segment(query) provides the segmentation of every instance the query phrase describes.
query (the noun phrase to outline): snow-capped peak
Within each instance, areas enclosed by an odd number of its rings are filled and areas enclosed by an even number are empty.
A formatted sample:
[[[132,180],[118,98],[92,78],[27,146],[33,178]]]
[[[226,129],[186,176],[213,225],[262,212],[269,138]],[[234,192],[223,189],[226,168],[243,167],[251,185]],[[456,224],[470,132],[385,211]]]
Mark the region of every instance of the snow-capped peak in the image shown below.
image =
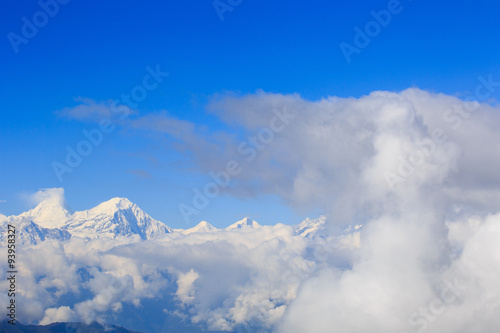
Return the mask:
[[[180,231],[185,235],[193,233],[212,232],[217,230],[217,228],[216,228],[206,221],[201,221],[199,224],[192,228]]]
[[[226,230],[243,229],[255,228],[259,228],[260,226],[260,224],[253,220],[248,217],[245,217],[245,218],[233,224],[226,228]]]
[[[119,198],[117,197],[102,203],[95,207],[89,210],[79,212],[75,212],[64,228],[70,231],[74,236],[89,238],[128,236],[134,234],[140,235],[141,239],[150,239],[162,234],[170,233],[171,229],[164,224],[152,218],[135,204],[126,198]]]
[[[312,237],[325,230],[326,220],[326,216],[321,216],[315,219],[313,219],[307,218],[297,225],[296,230],[297,234],[303,237]]]
[[[60,227],[65,224],[66,220],[70,218],[73,213],[66,205],[64,201],[51,199],[41,201],[35,208],[23,213],[19,216],[23,218],[28,218],[35,222],[39,225],[44,228],[56,228]]]
[[[106,201],[91,209],[92,212],[97,214],[102,213],[107,214],[105,213],[109,213],[111,214],[119,210],[125,210],[130,208],[137,207],[137,206],[128,199],[126,198],[115,197],[107,201]]]
[[[150,217],[136,205],[126,198],[115,197],[96,206],[88,210],[80,211],[74,213],[73,220],[84,219],[90,219],[94,217],[101,216],[114,217],[118,212],[129,211],[134,215],[140,218]]]
[[[39,203],[35,208],[14,218],[26,219],[35,222],[40,228],[57,230],[68,232],[73,236],[92,239],[96,238],[139,235],[143,239],[151,239],[163,234],[173,232],[170,228],[164,224],[152,218],[136,205],[126,198],[114,198],[102,203],[95,207],[88,210],[73,212],[68,209],[64,203],[64,199],[59,196],[53,196]]]
[[[36,245],[46,240],[54,240],[63,241],[68,239],[72,236],[69,232],[55,228],[44,228],[35,223],[30,218],[15,216],[10,216],[0,223],[0,244],[6,247],[8,240],[8,224],[11,224],[15,226],[16,234],[16,242],[24,246],[32,245]]]

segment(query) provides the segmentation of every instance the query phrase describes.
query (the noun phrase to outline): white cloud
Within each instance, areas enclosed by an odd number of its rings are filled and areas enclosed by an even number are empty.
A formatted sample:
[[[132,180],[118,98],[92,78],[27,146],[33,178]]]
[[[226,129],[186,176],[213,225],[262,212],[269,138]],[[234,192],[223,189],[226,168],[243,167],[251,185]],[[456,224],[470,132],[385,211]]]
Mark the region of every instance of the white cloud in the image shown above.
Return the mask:
[[[58,308],[50,308],[45,311],[45,315],[43,319],[41,320],[40,325],[46,325],[55,322],[74,322],[77,318],[75,312],[72,310],[67,306],[62,306]]]
[[[378,91],[357,99],[331,97],[315,101],[306,100],[297,95],[286,95],[261,92],[242,96],[224,95],[215,97],[209,107],[231,130],[214,132],[206,130],[193,123],[172,118],[163,113],[135,120],[135,126],[171,134],[176,140],[176,148],[189,152],[201,172],[206,174],[226,169],[227,161],[238,160],[242,166],[242,172],[232,178],[232,185],[222,190],[237,195],[251,196],[263,193],[271,193],[280,196],[293,207],[307,209],[317,208],[330,213],[337,223],[347,223],[355,218],[360,220],[382,208],[375,205],[379,198],[425,186],[440,186],[445,199],[462,201],[463,205],[489,210],[494,207],[500,193],[493,184],[500,185],[500,177],[495,167],[500,163],[500,157],[495,153],[500,147],[500,135],[496,129],[500,124],[500,111],[486,104],[472,104],[451,96],[430,93],[417,89],[409,89],[398,93]],[[276,132],[270,142],[263,144],[258,139],[259,133],[268,126],[277,113],[294,115],[287,120],[283,130]],[[396,190],[390,188],[390,183],[395,184]],[[148,122],[156,125],[146,126]]]
[[[178,288],[176,294],[179,299],[182,303],[187,304],[191,303],[194,299],[195,289],[193,284],[200,275],[192,269],[188,273],[179,273],[177,281]]]
[[[318,247],[322,240],[294,235],[292,227],[283,225],[267,226],[243,232],[220,230],[212,233],[183,235],[173,233],[162,238],[144,242],[137,239],[98,239],[90,241],[71,239],[60,245],[54,242],[45,242],[42,247],[26,248],[19,282],[23,287],[20,297],[24,303],[39,304],[39,308],[48,310],[21,314],[28,320],[48,323],[71,314],[77,320],[89,322],[95,320],[102,322],[145,315],[140,311],[145,300],[157,300],[163,307],[169,298],[178,305],[162,312],[167,316],[173,313],[197,323],[205,323],[212,329],[227,330],[248,325],[278,329],[287,332],[330,332],[333,326],[340,331],[365,332],[412,332],[425,325],[429,332],[464,332],[473,331],[492,332],[498,323],[496,313],[500,292],[497,282],[500,266],[500,249],[497,240],[500,235],[500,215],[474,217],[470,220],[447,221],[448,228],[439,226],[439,213],[422,211],[418,206],[399,217],[392,213],[372,220],[361,229],[353,230],[335,241],[331,239],[324,246],[339,244],[330,250]],[[69,296],[74,294],[72,303],[60,303]],[[446,239],[453,240],[454,248],[447,247]],[[455,289],[449,289],[448,283],[456,284]],[[155,317],[160,322],[167,319]]]
[[[32,203],[36,205],[44,201],[56,204],[64,205],[65,203],[64,190],[63,188],[45,188],[47,189],[42,189],[33,194],[30,198]]]
[[[237,127],[244,133],[223,133],[214,137],[189,122],[145,118],[134,123],[137,127],[170,133],[178,140],[181,148],[192,151],[200,169],[205,172],[222,170],[229,159],[245,161],[246,155],[238,153],[238,145],[268,125],[275,109],[291,111],[296,117],[266,145],[237,177],[238,189],[229,189],[239,194],[272,193],[280,196],[293,207],[318,208],[329,214],[330,229],[324,239],[296,236],[292,227],[284,225],[268,226],[244,232],[215,231],[210,233],[172,234],[148,242],[126,239],[84,241],[72,239],[59,246],[50,243],[26,250],[25,258],[42,258],[52,263],[47,268],[33,259],[24,259],[22,299],[36,305],[25,318],[47,322],[60,312],[44,312],[38,309],[58,309],[67,305],[80,320],[104,320],[126,316],[131,307],[139,312],[146,302],[161,299],[163,314],[189,318],[193,322],[206,324],[210,329],[229,330],[240,326],[255,325],[283,332],[449,332],[495,332],[500,325],[500,288],[498,282],[500,271],[500,217],[498,203],[500,196],[500,131],[500,108],[482,104],[471,105],[451,96],[409,89],[399,93],[376,92],[361,98],[329,98],[310,102],[297,95],[268,94],[263,92],[245,96],[218,97],[212,104],[212,111],[229,124]],[[63,295],[76,294],[74,304],[60,304]],[[340,236],[342,225],[362,225]],[[163,306],[169,299],[174,308]],[[66,272],[57,276],[49,272]]]
[[[133,307],[139,312],[144,300],[155,300],[162,304],[170,298],[177,308],[169,308],[165,313],[175,313],[179,311],[196,323],[204,323],[213,329],[229,329],[257,316],[263,325],[270,326],[278,321],[289,302],[293,299],[299,285],[296,281],[284,281],[284,273],[289,272],[288,276],[296,274],[287,260],[292,257],[296,264],[303,266],[303,255],[308,243],[304,238],[294,235],[292,226],[278,225],[243,232],[227,231],[188,235],[172,234],[153,241],[143,242],[134,238],[98,239],[89,241],[73,238],[63,243],[46,242],[41,246],[26,248],[20,281],[24,288],[22,292],[23,302],[38,303],[47,311],[23,315],[27,321],[46,323],[56,320],[66,312],[61,307],[69,306],[77,320],[106,322],[116,315],[121,319],[131,315],[123,309]],[[176,290],[169,289],[172,284]],[[64,298],[66,303],[60,303]]]
[[[99,122],[105,119],[120,119],[122,120],[131,115],[135,114],[136,112],[125,105],[119,104],[115,101],[111,100],[99,102],[88,98],[79,97],[74,100],[80,104],[73,107],[68,107],[56,112],[60,116],[86,122]]]

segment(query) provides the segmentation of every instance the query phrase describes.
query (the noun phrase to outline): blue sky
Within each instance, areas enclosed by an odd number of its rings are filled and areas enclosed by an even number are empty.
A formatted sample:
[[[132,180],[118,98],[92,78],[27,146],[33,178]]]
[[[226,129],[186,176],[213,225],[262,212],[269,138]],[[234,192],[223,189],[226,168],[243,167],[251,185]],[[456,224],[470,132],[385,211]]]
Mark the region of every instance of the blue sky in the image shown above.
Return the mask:
[[[17,214],[31,207],[26,198],[41,188],[64,187],[69,205],[75,210],[85,209],[116,196],[127,197],[151,215],[173,227],[186,227],[177,205],[192,199],[192,188],[206,184],[208,177],[185,152],[175,149],[175,139],[157,133],[130,129],[118,122],[115,129],[61,182],[53,171],[52,162],[65,160],[66,146],[75,147],[83,139],[82,130],[96,129],[96,123],[61,117],[58,111],[78,105],[77,97],[101,101],[114,100],[143,82],[147,66],[157,67],[170,74],[137,105],[135,118],[164,110],[171,116],[205,127],[209,133],[216,131],[237,134],[239,130],[206,110],[212,96],[234,92],[240,95],[252,94],[259,90],[272,93],[299,94],[305,99],[316,100],[329,96],[359,97],[376,90],[398,91],[412,87],[464,97],[478,85],[478,75],[500,77],[500,44],[498,38],[500,4],[495,1],[400,1],[399,13],[391,15],[391,21],[347,62],[339,46],[343,42],[354,45],[355,27],[363,29],[373,18],[369,12],[387,9],[389,1],[339,2],[333,1],[298,2],[243,1],[224,13],[222,22],[211,0],[193,3],[149,1],[137,2],[72,1],[59,5],[59,10],[27,43],[18,45],[17,54],[8,38],[9,32],[22,36],[23,16],[30,21],[41,8],[37,2],[6,2],[0,15],[2,79],[0,85],[3,104],[0,126],[0,201],[0,212],[7,215]],[[191,221],[207,220],[220,228],[245,216],[250,216],[265,224],[296,223],[305,217],[323,213],[318,209],[298,210],[273,193],[254,193],[245,196],[219,195]],[[498,90],[491,97],[498,99]]]

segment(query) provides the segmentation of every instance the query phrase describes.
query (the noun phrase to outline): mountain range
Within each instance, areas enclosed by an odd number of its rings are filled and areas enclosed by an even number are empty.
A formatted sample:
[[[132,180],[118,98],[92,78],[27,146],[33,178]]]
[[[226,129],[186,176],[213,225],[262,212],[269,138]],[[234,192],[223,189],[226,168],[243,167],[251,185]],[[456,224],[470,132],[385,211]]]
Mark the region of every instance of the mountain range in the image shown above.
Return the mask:
[[[176,234],[187,235],[195,233],[209,233],[222,231],[249,230],[262,227],[259,223],[247,217],[223,229],[217,229],[205,220],[190,229],[172,229],[165,224],[154,219],[126,198],[117,197],[102,203],[95,207],[88,210],[74,212],[63,202],[55,200],[46,200],[39,203],[35,208],[16,216],[5,216],[0,214],[0,243],[5,245],[7,241],[7,232],[8,224],[12,224],[16,227],[17,243],[24,245],[36,245],[47,240],[66,240],[72,237],[88,239],[126,237],[137,237],[143,240],[150,240],[168,234]],[[297,234],[306,237],[310,237],[319,233],[325,227],[325,216],[317,219],[307,219],[295,227]]]
[[[1,322],[0,323],[0,332],[23,333],[81,333],[85,332],[92,333],[112,332],[117,333],[134,333],[134,332],[118,326],[112,325],[107,325],[105,326],[95,322],[91,324],[79,323],[54,323],[47,325],[24,325],[18,322],[14,325],[9,324],[6,320]]]

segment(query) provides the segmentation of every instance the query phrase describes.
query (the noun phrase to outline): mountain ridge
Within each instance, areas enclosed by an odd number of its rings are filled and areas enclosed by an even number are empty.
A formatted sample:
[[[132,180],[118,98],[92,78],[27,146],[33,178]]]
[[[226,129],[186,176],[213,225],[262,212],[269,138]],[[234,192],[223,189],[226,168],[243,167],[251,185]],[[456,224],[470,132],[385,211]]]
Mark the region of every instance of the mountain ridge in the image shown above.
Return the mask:
[[[194,227],[187,229],[176,229],[174,230],[180,232],[186,235],[194,233],[200,233],[204,232],[208,233],[217,231],[218,229],[206,221],[202,221],[199,223]]]
[[[106,326],[95,322],[88,324],[77,322],[58,322],[46,325],[25,325],[17,321],[15,325],[8,324],[7,320],[3,320],[0,324],[0,332],[25,333],[42,333],[77,332],[102,333],[106,332],[125,333],[138,333],[138,332],[129,330],[119,326],[107,324]]]
[[[138,236],[143,240],[148,240],[174,233],[186,236],[194,234],[220,232],[224,231],[231,232],[238,230],[245,232],[262,228],[258,222],[247,216],[223,229],[219,229],[206,221],[202,221],[192,228],[184,229],[172,229],[162,222],[154,219],[127,198],[115,197],[87,210],[79,211],[72,211],[63,200],[46,200],[41,202],[34,208],[15,216],[5,216],[0,214],[0,230],[6,229],[0,236],[0,243],[5,243],[7,238],[7,224],[11,223],[16,226],[22,244],[35,245],[50,239],[62,241],[74,237],[89,239],[126,237]],[[306,219],[294,227],[296,235],[309,238],[321,231],[324,227],[325,221],[324,216],[317,219]]]
[[[246,217],[241,220],[234,223],[226,228],[224,229],[229,231],[239,229],[244,229],[244,230],[260,228],[262,226],[257,222],[248,217]]]
[[[126,236],[139,235],[142,240],[152,239],[173,231],[165,224],[154,219],[126,198],[115,197],[87,210],[75,212],[68,208],[62,200],[47,199],[41,202],[34,208],[15,216],[5,217],[0,217],[0,221],[4,224],[9,221],[13,223],[22,223],[23,229],[34,231],[40,235],[40,239],[45,238],[39,233],[52,234],[61,232],[65,240],[68,232],[71,236],[92,239],[106,237],[114,238],[120,236]],[[38,244],[38,240],[32,244]],[[30,227],[26,229],[28,223]]]

